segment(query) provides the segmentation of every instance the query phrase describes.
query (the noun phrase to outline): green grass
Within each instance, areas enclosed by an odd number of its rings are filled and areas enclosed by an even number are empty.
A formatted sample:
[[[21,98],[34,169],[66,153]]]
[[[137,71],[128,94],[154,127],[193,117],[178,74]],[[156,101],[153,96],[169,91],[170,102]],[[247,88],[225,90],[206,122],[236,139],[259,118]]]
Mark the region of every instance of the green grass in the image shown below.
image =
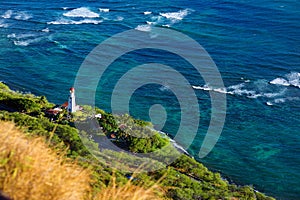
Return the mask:
[[[0,105],[10,108],[17,112],[0,111],[0,120],[5,121],[14,121],[27,135],[32,137],[41,136],[45,138],[48,145],[65,152],[67,157],[78,162],[82,167],[91,169],[92,179],[92,188],[95,194],[104,187],[108,186],[112,178],[112,173],[116,179],[116,185],[123,186],[128,180],[126,172],[116,171],[107,165],[102,158],[109,155],[120,160],[112,161],[115,166],[119,165],[123,168],[135,168],[141,165],[147,170],[147,158],[139,158],[122,154],[122,153],[110,150],[103,152],[98,151],[98,144],[92,139],[86,138],[99,138],[109,136],[113,133],[116,137],[115,144],[125,149],[135,153],[140,153],[155,152],[163,147],[167,147],[166,151],[162,152],[158,155],[167,159],[172,159],[179,153],[166,138],[161,136],[158,132],[148,128],[152,124],[143,121],[134,119],[130,115],[115,116],[100,109],[88,106],[84,106],[84,111],[76,113],[72,119],[68,119],[65,113],[58,117],[56,122],[52,122],[45,116],[44,111],[54,105],[47,101],[46,97],[38,97],[31,94],[24,94],[10,90],[5,84],[0,83]],[[160,186],[166,189],[164,198],[179,199],[248,199],[269,200],[274,199],[258,192],[249,186],[239,186],[229,183],[221,178],[220,174],[212,172],[200,163],[192,158],[182,154],[178,159],[169,166],[165,166],[157,160],[157,165],[161,165],[162,169],[152,172],[145,172],[137,174],[135,180],[131,183],[137,185],[151,185],[158,182]],[[90,128],[90,121],[88,117],[95,113],[102,113],[102,119],[98,121],[103,129],[101,131]],[[75,118],[83,130],[79,130],[74,127]],[[87,145],[100,159],[96,159],[89,151],[86,147]],[[91,137],[85,137],[84,141],[81,141],[80,134],[86,136],[93,136]],[[136,134],[144,134],[145,138],[136,137]]]

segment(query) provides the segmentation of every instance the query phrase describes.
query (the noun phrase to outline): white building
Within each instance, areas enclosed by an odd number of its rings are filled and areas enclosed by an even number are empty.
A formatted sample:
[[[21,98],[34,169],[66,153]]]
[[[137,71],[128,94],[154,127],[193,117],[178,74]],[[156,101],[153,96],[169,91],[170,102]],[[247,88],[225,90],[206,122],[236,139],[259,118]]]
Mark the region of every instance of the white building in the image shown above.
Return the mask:
[[[75,95],[75,90],[72,86],[72,88],[70,88],[70,94],[68,102],[67,111],[71,113],[73,113],[77,111],[78,110],[78,106],[76,106]]]

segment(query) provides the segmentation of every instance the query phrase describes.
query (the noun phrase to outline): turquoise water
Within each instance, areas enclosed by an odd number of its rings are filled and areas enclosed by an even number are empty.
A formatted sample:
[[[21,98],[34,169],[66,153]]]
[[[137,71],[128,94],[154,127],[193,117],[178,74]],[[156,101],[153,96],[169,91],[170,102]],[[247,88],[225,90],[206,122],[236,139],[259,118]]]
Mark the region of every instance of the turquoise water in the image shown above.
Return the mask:
[[[220,139],[211,153],[201,161],[211,169],[222,172],[223,176],[239,184],[251,184],[257,189],[280,199],[300,199],[300,111],[300,2],[291,0],[279,1],[266,0],[262,1],[185,1],[109,1],[56,1],[48,2],[15,0],[1,2],[0,10],[0,79],[15,89],[40,95],[45,95],[50,100],[59,104],[66,100],[69,87],[73,85],[78,69],[88,53],[100,43],[114,34],[131,29],[146,31],[153,25],[179,31],[191,37],[203,46],[215,61],[222,76],[227,90],[227,113],[226,122]],[[146,49],[137,51],[124,55],[111,65],[116,70],[106,74],[105,79],[98,86],[96,102],[98,106],[110,112],[110,94],[119,77],[125,70],[144,63],[159,62],[173,67],[184,75],[195,88],[201,112],[200,126],[197,136],[189,150],[196,159],[204,136],[208,127],[210,115],[210,98],[207,91],[212,89],[200,78],[186,61],[170,53],[163,53],[159,51]],[[175,95],[166,87],[155,85],[146,85],[135,92],[130,101],[130,113],[136,117],[149,121],[149,108],[155,104],[162,104],[167,112],[167,120],[163,130],[171,135],[178,130],[180,119],[180,107]]]

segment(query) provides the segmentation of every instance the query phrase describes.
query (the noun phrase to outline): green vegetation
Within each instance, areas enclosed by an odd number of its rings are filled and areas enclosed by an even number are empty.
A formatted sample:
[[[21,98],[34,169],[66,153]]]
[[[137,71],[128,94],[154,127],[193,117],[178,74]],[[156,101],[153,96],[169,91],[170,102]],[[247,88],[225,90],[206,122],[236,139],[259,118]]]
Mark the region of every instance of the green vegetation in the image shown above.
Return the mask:
[[[103,162],[104,157],[111,156],[120,159],[112,162],[110,166],[117,166],[121,165],[123,169],[140,166],[146,170],[151,159],[140,157],[127,155],[123,153],[108,149],[103,151],[99,151],[99,145],[95,141],[105,138],[111,139],[119,147],[130,151],[134,153],[146,153],[153,152],[156,158],[163,158],[168,161],[172,161],[179,153],[167,138],[161,135],[153,129],[150,123],[134,119],[130,115],[115,116],[100,109],[88,106],[84,106],[82,111],[76,112],[72,117],[65,112],[60,113],[53,121],[45,116],[45,111],[55,105],[48,102],[45,97],[37,97],[31,94],[24,94],[10,90],[5,84],[0,82],[0,120],[5,121],[13,121],[31,137],[41,136],[45,138],[49,146],[66,152],[66,156],[75,161],[84,168],[88,168],[92,173],[92,188],[95,193],[108,186],[113,174],[116,178],[116,185],[124,185],[128,181],[128,177],[133,175],[118,171],[107,166],[107,163]],[[166,191],[164,198],[179,199],[250,199],[269,200],[274,199],[258,192],[248,186],[239,186],[229,183],[221,178],[220,174],[211,172],[204,166],[193,159],[185,155],[181,155],[178,159],[169,166],[165,166],[160,159],[154,160],[155,164],[163,168],[153,172],[147,172],[139,173],[134,175],[133,184],[138,185],[142,184],[149,187],[158,182]],[[97,120],[102,128],[101,130],[92,124]],[[101,119],[95,119],[93,116],[100,113],[102,115]],[[99,158],[97,160],[86,147],[86,146]],[[163,147],[164,151],[157,151]]]

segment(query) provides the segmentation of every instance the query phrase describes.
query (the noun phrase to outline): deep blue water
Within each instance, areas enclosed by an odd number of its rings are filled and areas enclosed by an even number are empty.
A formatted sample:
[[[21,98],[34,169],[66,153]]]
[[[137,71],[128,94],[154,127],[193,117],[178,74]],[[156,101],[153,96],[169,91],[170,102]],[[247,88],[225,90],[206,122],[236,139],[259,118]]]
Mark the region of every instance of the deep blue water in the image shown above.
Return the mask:
[[[259,190],[280,199],[300,199],[300,64],[300,2],[295,0],[273,1],[269,0],[255,1],[239,1],[235,0],[223,1],[210,1],[206,0],[192,1],[160,1],[156,0],[126,1],[115,1],[107,0],[102,2],[92,1],[26,1],[17,0],[13,1],[2,1],[0,7],[0,79],[15,89],[40,95],[45,95],[49,100],[59,104],[66,100],[69,87],[73,85],[79,67],[90,51],[103,41],[113,35],[129,29],[150,30],[152,25],[179,31],[194,39],[203,46],[214,60],[222,76],[227,92],[227,114],[226,121],[221,137],[213,150],[206,158],[198,159],[211,169],[219,171],[226,177],[239,184],[250,184]],[[110,112],[110,96],[118,78],[127,70],[143,63],[159,62],[173,67],[186,77],[192,85],[197,86],[195,90],[201,111],[200,129],[189,151],[197,160],[198,152],[209,123],[210,113],[210,98],[206,90],[212,89],[200,78],[186,61],[172,54],[148,49],[132,52],[121,57],[112,64],[113,69],[98,86],[96,103],[100,107]],[[166,87],[154,85],[145,85],[135,92],[130,101],[130,114],[142,119],[149,120],[149,108],[156,103],[165,106],[168,118],[163,130],[171,135],[178,129],[180,120],[180,108],[176,96]],[[81,17],[74,17],[74,15],[84,15]],[[147,22],[153,22],[150,26]]]

